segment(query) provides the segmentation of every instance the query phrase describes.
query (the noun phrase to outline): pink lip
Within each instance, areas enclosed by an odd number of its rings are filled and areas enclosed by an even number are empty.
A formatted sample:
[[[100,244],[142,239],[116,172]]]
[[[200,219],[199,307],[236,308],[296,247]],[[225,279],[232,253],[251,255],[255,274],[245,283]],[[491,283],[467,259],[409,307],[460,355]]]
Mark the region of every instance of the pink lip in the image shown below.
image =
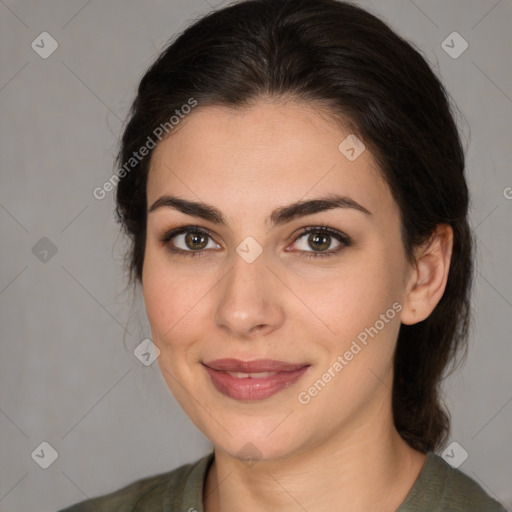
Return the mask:
[[[247,400],[252,401],[265,399],[288,387],[298,380],[307,370],[310,365],[301,363],[297,364],[288,363],[281,361],[264,359],[251,361],[243,361],[235,359],[219,359],[203,363],[217,390],[227,396],[239,400]],[[273,375],[255,378],[250,376],[242,378],[231,375],[227,372],[249,373],[273,372]]]

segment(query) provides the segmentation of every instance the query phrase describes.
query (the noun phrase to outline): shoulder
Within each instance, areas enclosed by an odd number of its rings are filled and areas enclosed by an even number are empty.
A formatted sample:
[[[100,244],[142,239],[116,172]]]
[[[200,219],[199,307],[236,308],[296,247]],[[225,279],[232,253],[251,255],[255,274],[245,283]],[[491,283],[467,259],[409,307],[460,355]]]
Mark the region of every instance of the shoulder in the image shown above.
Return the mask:
[[[453,467],[437,454],[429,452],[423,468],[411,492],[410,499],[406,500],[404,509],[400,508],[399,511],[430,511],[435,503],[435,511],[446,512],[507,512],[503,506],[489,495],[480,484],[460,470]]]
[[[181,501],[185,488],[190,486],[190,480],[202,475],[211,457],[211,453],[195,462],[183,465],[171,471],[143,478],[133,482],[113,492],[90,499],[85,500],[58,511],[59,512],[113,512],[161,512],[163,504],[169,502],[169,496],[173,500]]]

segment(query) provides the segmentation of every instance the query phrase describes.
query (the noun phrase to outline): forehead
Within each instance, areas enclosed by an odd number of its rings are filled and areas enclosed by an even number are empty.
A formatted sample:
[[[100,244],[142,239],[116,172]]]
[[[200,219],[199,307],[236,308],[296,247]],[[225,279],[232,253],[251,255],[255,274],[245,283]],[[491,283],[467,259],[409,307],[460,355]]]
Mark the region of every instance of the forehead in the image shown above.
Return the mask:
[[[353,162],[338,147],[352,132],[321,110],[309,104],[293,102],[260,101],[250,108],[234,109],[222,106],[198,107],[182,121],[177,130],[157,145],[152,156],[147,189],[148,205],[164,193],[195,200],[200,199],[216,206],[230,214],[242,215],[246,211],[260,212],[261,217],[277,205],[333,193],[347,195],[362,205],[372,205],[371,211],[395,209],[389,190],[369,150],[365,149]]]

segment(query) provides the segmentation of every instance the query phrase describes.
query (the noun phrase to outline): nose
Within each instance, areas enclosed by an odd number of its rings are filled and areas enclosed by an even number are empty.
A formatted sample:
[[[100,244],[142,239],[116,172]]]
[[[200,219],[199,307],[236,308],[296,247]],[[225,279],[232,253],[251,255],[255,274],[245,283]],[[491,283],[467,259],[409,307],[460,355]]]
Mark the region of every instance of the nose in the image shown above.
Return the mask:
[[[281,300],[283,291],[279,280],[267,266],[264,252],[250,264],[237,254],[234,255],[232,267],[217,289],[217,300],[214,314],[216,325],[228,332],[233,338],[248,340],[257,335],[266,335],[277,329],[283,324],[284,318],[283,304]]]

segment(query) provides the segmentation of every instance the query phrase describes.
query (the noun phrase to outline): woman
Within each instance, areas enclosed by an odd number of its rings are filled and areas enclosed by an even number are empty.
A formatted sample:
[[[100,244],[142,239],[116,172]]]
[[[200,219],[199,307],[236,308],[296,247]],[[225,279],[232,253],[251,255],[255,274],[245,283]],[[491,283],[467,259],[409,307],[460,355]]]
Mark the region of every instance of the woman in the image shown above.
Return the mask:
[[[440,380],[466,348],[469,322],[473,242],[468,223],[468,190],[464,174],[464,156],[445,90],[421,56],[377,18],[356,6],[333,0],[247,0],[212,13],[192,25],[163,52],[142,79],[120,146],[117,201],[118,218],[133,242],[128,257],[132,280],[140,283],[162,374],[169,388],[196,426],[211,440],[215,451],[202,459],[169,472],[143,479],[108,495],[74,505],[65,512],[94,511],[325,511],[504,511],[475,481],[434,454],[448,440],[449,416],[440,401]]]

